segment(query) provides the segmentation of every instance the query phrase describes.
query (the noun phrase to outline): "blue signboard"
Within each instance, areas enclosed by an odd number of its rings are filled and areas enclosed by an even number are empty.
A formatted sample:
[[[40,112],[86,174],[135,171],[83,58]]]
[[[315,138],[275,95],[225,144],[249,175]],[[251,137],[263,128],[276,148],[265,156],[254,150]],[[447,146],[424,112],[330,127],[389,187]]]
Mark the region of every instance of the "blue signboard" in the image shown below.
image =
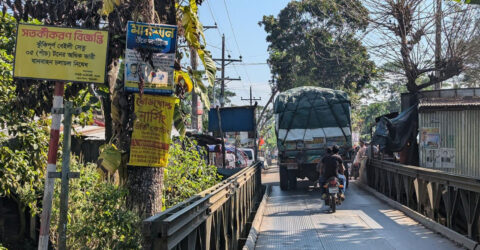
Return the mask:
[[[171,95],[174,91],[174,67],[177,33],[177,27],[173,25],[153,24],[129,21],[127,24],[127,36],[125,58],[125,90],[128,92],[139,92],[138,86],[143,80],[144,88],[144,93],[151,94],[158,94]],[[152,57],[152,63],[143,61],[138,49],[144,49],[153,52]]]
[[[254,117],[255,113],[255,108],[251,106],[245,107],[238,107],[220,108],[220,114],[223,132],[233,132],[250,131],[254,131],[255,127],[255,121]],[[219,132],[219,126],[217,110],[215,108],[211,108],[208,115],[209,120],[208,129],[211,132]]]

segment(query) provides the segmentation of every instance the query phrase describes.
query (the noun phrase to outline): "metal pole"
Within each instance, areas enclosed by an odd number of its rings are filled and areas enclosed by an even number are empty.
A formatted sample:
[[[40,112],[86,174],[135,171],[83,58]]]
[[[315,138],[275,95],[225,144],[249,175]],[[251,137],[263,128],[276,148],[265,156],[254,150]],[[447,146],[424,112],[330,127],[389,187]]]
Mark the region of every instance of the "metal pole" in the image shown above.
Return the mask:
[[[38,250],[47,250],[49,241],[50,218],[51,214],[55,178],[49,178],[49,173],[56,171],[57,154],[60,131],[60,126],[62,117],[61,113],[54,114],[52,111],[52,120],[50,134],[50,138],[48,154],[47,167],[45,175],[45,181],[44,194],[42,204],[41,224],[39,237]],[[55,87],[53,101],[53,109],[59,109],[63,108],[64,82],[56,82]]]
[[[198,113],[198,105],[199,99],[197,93],[195,92],[195,88],[193,88],[192,93],[192,116],[191,121],[192,129],[199,132],[199,129],[200,117]],[[190,51],[190,61],[193,72],[197,70],[198,61],[197,63],[197,53],[195,49],[191,48]]]
[[[219,107],[217,105],[216,109],[217,111],[217,115],[219,123],[219,130],[221,135],[222,141],[222,160],[223,168],[225,168],[226,163],[226,159],[225,152],[226,154],[225,144],[224,135],[222,127],[220,111]]]
[[[256,112],[257,102],[255,102],[255,105],[253,107],[254,111],[253,109],[254,126],[254,152],[255,154],[254,159],[255,163],[258,159],[258,154],[257,137],[257,123]]]
[[[435,75],[437,78],[440,77],[440,72],[439,68],[441,67],[440,60],[441,62],[441,35],[442,23],[441,25],[442,17],[442,0],[436,0],[436,4],[435,23],[436,30],[435,37],[435,66],[436,68]],[[439,82],[434,85],[434,89],[437,90],[441,89],[441,82]]]
[[[70,168],[69,170],[70,158],[71,134],[71,127],[73,108],[73,104],[70,102],[66,102],[64,112],[64,129],[63,148],[63,152],[61,178],[60,210],[59,223],[58,234],[59,232],[59,238],[58,249],[63,250],[67,250],[66,243],[67,219],[68,205],[68,196],[69,176]]]
[[[220,104],[223,109],[225,102],[224,92],[225,90],[225,37],[226,36],[222,35],[222,51],[221,70],[221,89]]]
[[[252,106],[253,97],[252,96],[252,86],[250,86],[250,106]]]

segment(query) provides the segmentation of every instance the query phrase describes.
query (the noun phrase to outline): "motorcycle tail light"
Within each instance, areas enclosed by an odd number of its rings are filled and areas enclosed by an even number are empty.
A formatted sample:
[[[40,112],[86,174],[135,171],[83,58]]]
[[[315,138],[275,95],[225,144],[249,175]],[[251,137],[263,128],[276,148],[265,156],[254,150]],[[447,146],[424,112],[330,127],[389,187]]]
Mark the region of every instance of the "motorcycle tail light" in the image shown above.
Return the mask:
[[[343,185],[339,185],[339,188],[343,188],[345,186]]]

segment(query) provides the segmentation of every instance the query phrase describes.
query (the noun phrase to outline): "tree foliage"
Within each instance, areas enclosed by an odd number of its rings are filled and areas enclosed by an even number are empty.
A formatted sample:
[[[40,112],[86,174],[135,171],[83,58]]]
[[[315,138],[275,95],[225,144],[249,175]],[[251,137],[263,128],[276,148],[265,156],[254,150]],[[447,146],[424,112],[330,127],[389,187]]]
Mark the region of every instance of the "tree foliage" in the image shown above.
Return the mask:
[[[434,1],[424,0],[365,0],[372,13],[369,19],[375,38],[371,45],[373,54],[395,65],[401,71],[390,71],[404,76],[408,91],[413,93],[447,80],[462,73],[469,68],[468,62],[480,52],[474,42],[480,31],[478,21],[479,7],[474,5],[465,5],[450,1],[442,1],[443,5],[441,13],[437,11]],[[435,20],[439,20],[440,29],[436,29]],[[438,48],[436,40],[438,34],[441,39]],[[440,53],[434,53],[437,48]]]
[[[207,154],[204,149],[197,146],[196,142],[186,138],[181,138],[169,148],[170,157],[168,166],[165,170],[164,175],[163,205],[164,209],[172,206],[218,183],[221,179],[215,166],[207,164],[205,158],[204,158]]]
[[[375,118],[395,112],[401,112],[401,93],[406,92],[406,86],[402,82],[403,79],[393,77],[390,73],[381,72],[380,77],[363,88],[360,92],[356,93],[352,91],[349,91],[349,95],[352,103],[352,113],[351,117],[352,121],[352,131],[359,132],[362,139],[366,140],[370,139],[370,127],[375,124]]]
[[[341,87],[358,89],[370,81],[375,74],[374,62],[370,61],[366,49],[357,37],[357,33],[364,31],[369,23],[361,17],[368,15],[368,10],[362,6],[361,2],[357,0],[343,0],[339,1],[327,0],[308,0],[304,1],[292,1],[282,10],[277,17],[265,15],[260,23],[267,33],[267,40],[270,44],[269,49],[270,56],[268,60],[272,72],[277,78],[278,91],[282,91],[297,86],[312,85],[333,88]]]
[[[84,165],[74,157],[71,162],[71,171],[75,171],[80,172],[80,178],[70,180],[69,187],[69,206],[68,215],[69,223],[67,229],[67,243],[68,249],[140,249],[141,244],[140,219],[134,212],[127,209],[126,202],[126,189],[109,182],[104,182],[94,164],[88,164]],[[55,188],[50,231],[52,245],[56,245],[58,238],[60,192],[61,186],[56,184]]]

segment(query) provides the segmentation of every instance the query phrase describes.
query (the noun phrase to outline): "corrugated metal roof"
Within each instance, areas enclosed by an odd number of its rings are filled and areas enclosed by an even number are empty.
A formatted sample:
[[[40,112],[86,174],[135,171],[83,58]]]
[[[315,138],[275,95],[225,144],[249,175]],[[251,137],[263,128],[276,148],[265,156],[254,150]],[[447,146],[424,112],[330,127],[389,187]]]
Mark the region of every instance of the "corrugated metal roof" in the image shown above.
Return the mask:
[[[480,109],[480,97],[468,96],[467,97],[445,98],[426,98],[420,99],[419,104],[419,110],[430,109],[430,110],[453,109],[463,109],[467,108]]]
[[[74,127],[74,130],[78,135],[86,137],[87,141],[88,139],[93,140],[104,140],[105,138],[105,127],[88,125],[83,127],[80,126]]]

